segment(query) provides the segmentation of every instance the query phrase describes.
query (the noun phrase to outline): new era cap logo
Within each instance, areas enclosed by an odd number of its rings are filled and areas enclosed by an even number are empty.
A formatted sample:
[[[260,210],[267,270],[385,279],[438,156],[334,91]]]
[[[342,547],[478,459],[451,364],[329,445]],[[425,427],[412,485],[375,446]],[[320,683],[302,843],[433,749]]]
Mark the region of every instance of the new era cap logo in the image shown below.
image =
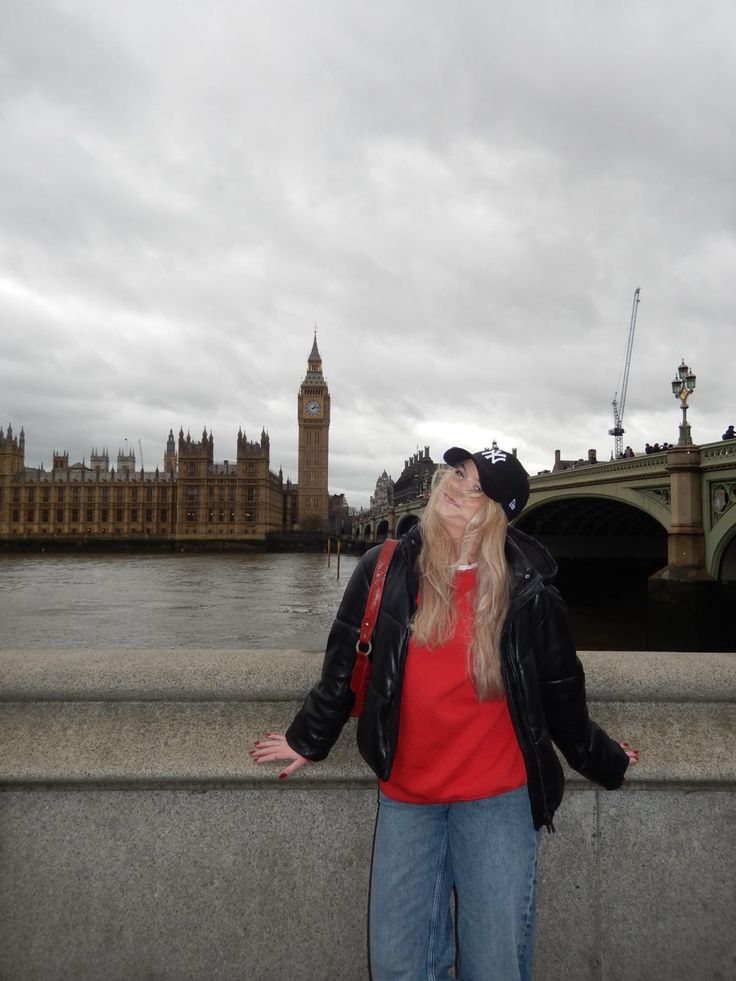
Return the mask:
[[[507,506],[511,510],[515,510],[516,506],[516,499],[514,498],[513,500],[509,502]]]
[[[489,460],[491,464],[495,464],[498,462],[504,462],[508,456],[505,452],[495,449],[491,450],[487,449],[482,451],[480,455]]]

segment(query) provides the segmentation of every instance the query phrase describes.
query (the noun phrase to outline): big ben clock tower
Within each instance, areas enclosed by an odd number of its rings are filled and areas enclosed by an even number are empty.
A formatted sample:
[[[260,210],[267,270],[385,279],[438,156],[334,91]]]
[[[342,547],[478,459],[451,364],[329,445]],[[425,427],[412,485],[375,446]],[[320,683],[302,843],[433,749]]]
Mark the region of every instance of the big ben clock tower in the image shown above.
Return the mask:
[[[322,360],[318,349],[315,329],[314,341],[308,360],[307,373],[301,385],[298,396],[298,421],[299,433],[298,456],[298,523],[302,530],[326,530],[328,523],[328,448],[330,413],[330,397],[325,379],[322,372]]]

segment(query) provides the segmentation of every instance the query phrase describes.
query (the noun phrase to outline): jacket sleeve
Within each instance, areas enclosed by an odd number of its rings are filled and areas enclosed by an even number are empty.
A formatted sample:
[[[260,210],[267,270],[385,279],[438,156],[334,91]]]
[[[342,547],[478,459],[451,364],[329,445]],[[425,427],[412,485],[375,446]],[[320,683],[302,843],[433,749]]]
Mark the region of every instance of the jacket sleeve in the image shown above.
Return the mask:
[[[355,697],[350,687],[360,629],[360,624],[366,604],[378,549],[373,549],[366,553],[356,567],[347,586],[328,638],[320,679],[309,692],[303,705],[286,732],[286,739],[290,747],[301,755],[315,762],[325,759],[349,718]]]
[[[629,760],[622,747],[589,718],[586,698],[585,679],[583,667],[576,653],[570,630],[566,608],[556,588],[548,586],[540,598],[541,616],[535,631],[535,649],[541,699],[551,737],[562,753],[570,766],[582,775],[607,789],[615,789],[621,786]]]

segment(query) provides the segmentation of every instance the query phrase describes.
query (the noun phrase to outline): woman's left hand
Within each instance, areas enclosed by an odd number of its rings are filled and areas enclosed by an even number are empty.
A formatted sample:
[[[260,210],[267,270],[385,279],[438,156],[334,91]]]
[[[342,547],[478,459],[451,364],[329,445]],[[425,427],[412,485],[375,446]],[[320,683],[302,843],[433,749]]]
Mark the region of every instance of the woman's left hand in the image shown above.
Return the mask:
[[[632,766],[638,764],[639,760],[639,750],[631,748],[627,742],[621,742],[620,744],[626,753],[630,761],[629,765]]]

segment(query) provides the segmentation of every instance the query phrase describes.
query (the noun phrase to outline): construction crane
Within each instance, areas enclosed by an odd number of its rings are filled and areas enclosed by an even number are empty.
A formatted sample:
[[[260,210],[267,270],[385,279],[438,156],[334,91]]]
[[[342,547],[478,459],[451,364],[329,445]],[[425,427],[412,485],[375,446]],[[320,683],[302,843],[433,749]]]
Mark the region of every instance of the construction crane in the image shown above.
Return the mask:
[[[628,336],[623,374],[620,390],[616,392],[612,401],[614,427],[608,431],[614,438],[614,459],[618,459],[623,456],[623,438],[624,432],[623,423],[631,360],[639,300],[640,288],[637,288],[634,293],[629,331]]]

